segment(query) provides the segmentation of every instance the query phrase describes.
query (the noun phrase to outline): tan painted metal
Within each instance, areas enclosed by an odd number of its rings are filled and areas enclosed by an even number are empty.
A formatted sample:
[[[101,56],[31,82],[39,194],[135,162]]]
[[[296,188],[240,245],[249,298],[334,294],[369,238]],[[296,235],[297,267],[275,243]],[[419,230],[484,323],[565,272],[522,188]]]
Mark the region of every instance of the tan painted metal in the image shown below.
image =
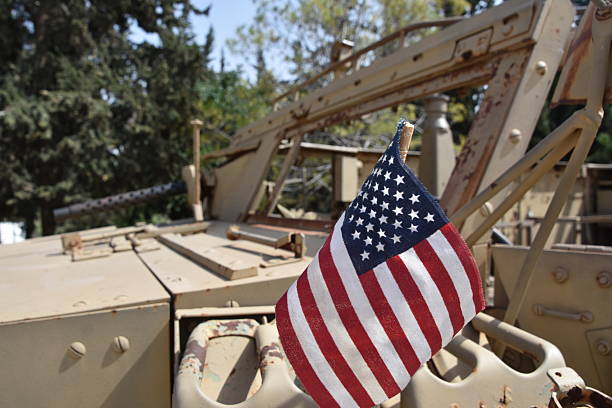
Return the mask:
[[[244,219],[257,204],[253,200],[269,167],[271,158],[281,140],[392,105],[407,101],[439,91],[486,82],[492,77],[501,84],[509,70],[515,70],[514,76],[521,75],[522,60],[527,61],[533,49],[532,45],[552,28],[557,38],[566,38],[571,20],[571,9],[568,2],[561,1],[551,8],[552,2],[533,1],[508,2],[466,21],[462,21],[409,47],[404,47],[367,67],[347,75],[254,123],[239,131],[234,146],[262,141],[257,150],[246,154],[217,170],[218,186],[228,184],[238,174],[243,175],[241,189],[227,188],[214,192],[217,198],[213,200],[213,214],[225,220]],[[465,42],[467,38],[487,30],[492,31],[485,48],[478,42]],[[457,43],[463,43],[462,47],[472,46],[456,56]],[[543,93],[548,89],[536,87],[531,95]],[[561,58],[563,51],[559,46],[553,50]],[[550,72],[556,67],[552,58]],[[497,98],[513,100],[500,94]],[[528,78],[520,83],[527,87]],[[538,82],[550,84],[546,80]],[[250,171],[244,171],[245,165]]]
[[[177,252],[195,262],[199,265],[207,268],[221,275],[230,280],[240,279],[257,275],[259,263],[257,260],[248,261],[241,259],[239,255],[224,245],[216,245],[202,236],[184,237],[174,234],[167,234],[159,237],[160,242]]]
[[[100,311],[9,323],[0,325],[0,355],[2,359],[0,387],[0,407],[106,407],[143,406],[161,408],[169,408],[171,375],[169,365],[169,303],[154,303],[131,307],[112,308]],[[114,339],[121,336],[129,340],[129,349],[124,352],[118,352],[115,347]]]
[[[274,208],[288,170],[297,158],[309,155],[328,156],[334,161],[335,201],[348,203],[382,151],[300,143],[303,134],[370,112],[451,89],[488,84],[486,95],[442,200],[471,242],[486,284],[495,272],[495,293],[486,289],[496,317],[509,306],[526,332],[482,314],[415,376],[403,397],[402,406],[532,406],[545,406],[552,387],[545,368],[562,368],[565,364],[554,342],[587,382],[608,391],[612,388],[612,326],[608,312],[612,275],[607,248],[565,246],[563,250],[545,249],[539,258],[539,248],[552,244],[547,238],[580,167],[598,117],[597,95],[580,111],[522,158],[536,120],[569,39],[572,11],[568,1],[515,0],[453,25],[410,47],[401,46],[397,51],[365,68],[358,66],[362,50],[333,64],[323,75],[335,73],[336,81],[306,96],[300,87],[290,90],[291,103],[278,103],[274,113],[240,130],[232,147],[205,155],[204,160],[226,156],[230,160],[215,171],[214,177],[205,174],[205,198],[215,189],[206,211],[222,218],[207,224],[106,228],[60,237],[42,238],[0,248],[0,356],[8,371],[0,371],[0,406],[170,406],[171,364],[179,365],[181,350],[186,350],[183,369],[175,381],[176,406],[222,406],[247,401],[242,406],[312,406],[312,400],[295,385],[292,369],[282,359],[273,319],[273,304],[312,260],[259,242],[227,240],[228,223],[247,217],[260,225],[238,224],[241,231],[266,237],[263,242],[278,242],[290,233],[303,232],[310,257],[321,246],[334,219],[286,219],[266,215]],[[552,211],[523,219],[538,225],[534,249],[492,246],[480,239],[540,177],[555,177],[548,171],[564,153],[575,146],[579,147],[550,200]],[[273,186],[267,208],[257,198],[275,152],[287,152],[281,176]],[[201,204],[198,148],[194,136],[194,165],[184,168],[189,204]],[[590,55],[603,61],[589,77],[601,86],[610,39],[601,35]],[[224,336],[208,336],[221,319],[227,324],[250,321],[251,331]],[[202,321],[209,340],[205,359],[187,337]],[[73,263],[64,249],[94,249],[109,256]],[[598,207],[612,212],[612,195],[587,183],[584,188],[597,188]],[[424,157],[410,152],[407,163],[414,169],[432,162],[424,143]],[[489,349],[491,344],[509,344],[500,361]],[[565,216],[585,225],[589,219],[573,208]],[[368,50],[405,36],[405,30],[373,44]],[[238,264],[250,265],[249,277],[236,274]],[[24,379],[22,367],[40,367]],[[381,405],[396,408],[399,396]],[[604,23],[591,23],[595,35]],[[589,205],[585,198],[574,205]],[[266,214],[252,214],[261,207]]]
[[[426,364],[414,375],[407,387],[402,393],[401,408],[431,407],[486,407],[490,406],[547,407],[551,396],[552,382],[546,373],[550,368],[564,367],[565,363],[560,351],[551,343],[485,314],[481,313],[472,321],[473,328],[479,333],[485,334],[497,342],[504,342],[530,359],[536,367],[528,372],[520,372],[512,368],[493,354],[488,347],[479,344],[479,334],[466,333],[455,336],[445,349],[457,359],[455,364],[446,370],[445,377],[438,377]]]
[[[591,40],[592,36],[592,26],[596,10],[596,6],[591,2],[585,12],[571,44],[569,48],[568,57],[564,65],[556,88],[552,100],[553,106],[560,104],[584,104],[589,96],[588,89],[592,67],[592,57],[593,49]],[[606,103],[612,103],[612,73],[608,73],[606,85],[605,97]]]
[[[523,307],[519,313],[518,319],[522,328],[536,335],[554,342],[562,352],[569,366],[577,370],[588,383],[606,392],[612,391],[612,355],[597,352],[598,344],[612,340],[612,316],[609,312],[612,295],[612,287],[601,285],[598,277],[609,270],[612,263],[612,254],[607,252],[589,252],[553,249],[542,252],[530,286],[534,289],[527,292]],[[500,292],[504,292],[509,299],[514,298],[513,291],[519,278],[519,271],[516,266],[521,264],[529,252],[529,247],[496,245],[491,248],[496,277],[501,283]],[[503,308],[507,306],[499,292],[496,306]],[[565,273],[564,279],[559,279],[559,273]]]
[[[231,241],[226,238],[227,228],[232,224],[219,221],[212,221],[206,234],[199,234],[183,237],[183,241],[195,249],[198,254],[200,250],[214,249],[224,252],[233,259],[256,266],[257,270],[255,275],[234,280],[228,280],[207,266],[202,266],[164,246],[157,251],[139,255],[142,261],[161,282],[174,297],[176,309],[202,307],[223,307],[228,300],[234,300],[243,306],[254,306],[275,304],[277,300],[311,261],[309,256],[291,263],[280,262],[278,266],[258,267],[263,264],[294,257],[293,253],[257,243],[245,241]],[[286,236],[287,232],[283,229],[260,228],[239,224],[241,230],[276,238]],[[325,235],[305,235],[308,255],[312,256],[323,244]]]
[[[602,106],[608,71],[608,60],[612,38],[612,27],[607,18],[602,20],[595,18],[592,28],[593,39],[592,70],[592,75],[589,82],[589,92],[586,105],[582,112],[590,119],[589,124],[581,129],[578,142],[573,152],[565,172],[560,181],[559,186],[550,204],[545,217],[524,262],[518,279],[504,317],[505,322],[515,323],[530,286],[530,282],[534,274],[535,266],[559,215],[568,194],[571,189],[582,164],[585,160],[597,134],[603,115]],[[499,355],[503,350],[500,346],[496,351]]]
[[[609,396],[593,388],[585,386],[585,382],[575,371],[568,367],[549,370],[548,375],[554,383],[554,388],[549,405],[552,408],[594,407],[596,408],[603,407],[612,406],[612,397]]]
[[[43,407],[120,406],[125,404],[136,406],[167,407],[170,401],[169,338],[169,296],[132,251],[116,253],[108,257],[73,263],[68,255],[63,254],[59,237],[55,236],[53,240],[34,240],[8,246],[0,246],[2,265],[0,276],[0,356],[2,363],[0,370],[0,407]],[[119,354],[115,351],[114,338],[123,336],[130,342],[129,350]]]
[[[468,139],[457,159],[457,163],[440,201],[443,206],[451,216],[470,200],[475,194],[484,190],[506,170],[523,157],[540,113],[569,39],[573,11],[568,1],[556,1],[547,3],[551,7],[546,10],[546,17],[539,20],[537,27],[539,38],[529,55],[516,53],[497,70],[497,74],[490,82],[480,109],[471,127]],[[481,222],[480,216],[474,215],[464,226],[462,232],[469,233]],[[548,68],[544,75],[536,69],[539,61],[545,61]],[[495,207],[502,196],[491,201]]]
[[[201,163],[200,154],[200,130],[204,123],[200,120],[196,119],[189,122],[192,126],[193,132],[192,138],[193,146],[194,180],[193,178],[194,188],[194,201],[192,204],[192,208],[194,220],[199,221],[203,221],[203,212],[201,198],[201,178],[200,167]]]
[[[183,357],[177,373],[173,399],[175,408],[219,408],[232,406],[237,408],[256,407],[317,407],[312,399],[294,384],[294,380],[289,376],[288,369],[278,338],[278,333],[274,324],[259,325],[257,321],[250,319],[235,319],[231,320],[210,320],[197,326],[189,337]],[[252,338],[257,342],[258,366],[262,379],[258,389],[248,392],[244,402],[236,401],[236,396],[243,394],[240,388],[249,390],[242,383],[235,388],[225,382],[222,391],[206,385],[217,379],[212,370],[222,369],[223,365],[211,367],[209,347],[212,339],[237,337]],[[228,403],[216,402],[220,399],[226,399]],[[210,397],[207,393],[216,394]],[[247,371],[245,366],[242,371]]]
[[[227,238],[231,240],[238,240],[240,239],[258,243],[278,249],[283,249],[294,252],[294,258],[302,258],[305,254],[307,249],[305,245],[305,237],[303,233],[297,232],[290,232],[285,235],[278,238],[272,238],[268,236],[242,231],[238,225],[231,225],[226,231]],[[267,261],[264,265],[269,266]]]

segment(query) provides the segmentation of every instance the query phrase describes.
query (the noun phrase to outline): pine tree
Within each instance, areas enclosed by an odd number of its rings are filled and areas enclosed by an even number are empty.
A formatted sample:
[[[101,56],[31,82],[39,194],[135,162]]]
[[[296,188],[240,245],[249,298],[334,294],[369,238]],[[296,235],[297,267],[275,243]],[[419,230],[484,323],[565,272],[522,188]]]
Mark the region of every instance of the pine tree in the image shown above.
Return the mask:
[[[179,177],[181,166],[188,162],[188,122],[196,113],[198,95],[194,85],[209,75],[207,66],[212,45],[212,32],[205,46],[196,45],[189,23],[189,14],[209,12],[194,8],[189,1],[161,0],[128,1],[80,0],[54,1],[0,0],[0,168],[0,210],[3,218],[25,218],[27,235],[32,236],[36,217],[40,217],[43,235],[51,234],[56,230],[52,210],[70,203],[173,180]],[[130,42],[130,28],[135,25],[159,38],[158,44]],[[130,218],[139,218],[139,214],[131,213]]]

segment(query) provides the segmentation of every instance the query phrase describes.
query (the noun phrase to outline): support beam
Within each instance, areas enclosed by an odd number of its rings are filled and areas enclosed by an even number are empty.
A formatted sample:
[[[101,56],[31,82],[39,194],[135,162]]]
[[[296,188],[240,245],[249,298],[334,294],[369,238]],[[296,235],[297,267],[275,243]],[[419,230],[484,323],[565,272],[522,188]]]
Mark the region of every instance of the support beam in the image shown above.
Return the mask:
[[[479,192],[483,190],[524,155],[530,139],[560,63],[569,37],[573,14],[573,9],[570,3],[565,1],[554,1],[538,24],[538,40],[529,52],[518,50],[507,56],[498,67],[495,77],[489,82],[485,97],[479,106],[479,110],[470,130],[468,138],[459,156],[447,187],[442,196],[440,202],[449,215],[453,214]],[[464,232],[469,232],[473,227],[469,224]]]
[[[272,192],[268,200],[264,213],[268,215],[272,214],[280,197],[285,181],[291,169],[297,158],[300,151],[300,144],[302,140],[302,135],[299,135],[293,138],[291,146],[285,157],[279,174],[277,178]]]

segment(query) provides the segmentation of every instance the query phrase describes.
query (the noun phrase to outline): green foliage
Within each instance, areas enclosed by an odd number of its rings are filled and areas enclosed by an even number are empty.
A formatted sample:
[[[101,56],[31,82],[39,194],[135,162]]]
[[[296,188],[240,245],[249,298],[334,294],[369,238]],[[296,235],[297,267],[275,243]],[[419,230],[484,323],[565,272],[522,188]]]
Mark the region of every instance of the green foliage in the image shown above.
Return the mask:
[[[198,108],[202,113],[205,125],[202,131],[202,148],[205,153],[227,147],[233,134],[240,128],[264,116],[270,111],[271,107],[269,103],[274,94],[275,84],[271,82],[269,77],[264,74],[260,75],[260,80],[253,86],[241,77],[240,71],[211,73],[207,80],[199,83],[196,89],[199,96]]]
[[[188,19],[190,14],[208,12],[195,9],[189,1],[163,0],[128,1],[76,0],[61,1],[1,0],[0,5],[0,143],[0,210],[3,218],[25,218],[27,234],[32,235],[36,217],[40,214],[44,235],[55,231],[52,209],[93,197],[98,197],[170,181],[179,177],[180,167],[188,161],[189,119],[197,114],[198,93],[195,85],[209,74],[207,66],[212,43],[212,33],[203,47],[194,42]],[[161,204],[128,210],[99,221],[106,224],[109,219],[125,223],[152,216],[156,212],[176,214],[177,205],[167,200]],[[158,44],[130,42],[129,31],[133,25],[159,38]]]
[[[433,2],[424,0],[255,0],[256,14],[254,19],[250,24],[241,26],[237,29],[236,37],[228,42],[231,51],[255,62],[255,52],[263,50],[265,59],[283,65],[291,77],[281,79],[291,82],[299,82],[325,68],[329,63],[331,46],[336,41],[347,39],[354,42],[356,48],[361,48],[383,36],[414,22],[439,18],[445,16],[464,14],[469,4],[466,0],[437,0]],[[415,38],[432,31],[431,30],[415,32]]]

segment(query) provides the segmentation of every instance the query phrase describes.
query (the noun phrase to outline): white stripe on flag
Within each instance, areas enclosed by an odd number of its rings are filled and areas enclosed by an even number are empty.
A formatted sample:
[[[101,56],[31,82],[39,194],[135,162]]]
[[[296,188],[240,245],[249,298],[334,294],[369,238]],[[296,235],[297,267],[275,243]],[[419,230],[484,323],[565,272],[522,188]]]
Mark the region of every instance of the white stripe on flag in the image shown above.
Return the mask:
[[[407,251],[403,252],[399,256],[406,266],[419,289],[438,327],[441,337],[443,345],[447,344],[452,338],[453,334],[453,329],[449,314],[441,294],[426,268],[412,247]]]
[[[303,313],[298,296],[297,289],[295,282],[288,290],[287,295],[288,310],[292,326],[303,351],[314,371],[331,395],[341,407],[349,406],[354,407],[358,406],[332,370],[317,344]]]
[[[387,300],[406,336],[417,356],[420,362],[425,362],[431,357],[432,353],[426,338],[420,328],[405,298],[386,263],[382,263],[374,268],[374,272],[380,286]]]
[[[471,286],[463,266],[454,249],[447,240],[445,236],[438,230],[427,239],[446,269],[454,285],[459,297],[462,314],[464,318],[464,322],[469,322],[474,316],[474,307]]]
[[[380,386],[376,378],[358,350],[349,335],[339,316],[320,270],[319,257],[318,252],[308,268],[307,275],[311,289],[320,313],[336,345],[350,368],[361,383],[373,401],[381,401],[387,398],[383,390]]]
[[[356,271],[343,241],[341,229],[340,229],[344,219],[344,212],[334,227],[330,247],[330,251],[335,265],[339,273],[354,310],[369,336],[385,364],[389,370],[398,386],[402,387],[410,376],[381,324],[371,306],[362,286]]]

